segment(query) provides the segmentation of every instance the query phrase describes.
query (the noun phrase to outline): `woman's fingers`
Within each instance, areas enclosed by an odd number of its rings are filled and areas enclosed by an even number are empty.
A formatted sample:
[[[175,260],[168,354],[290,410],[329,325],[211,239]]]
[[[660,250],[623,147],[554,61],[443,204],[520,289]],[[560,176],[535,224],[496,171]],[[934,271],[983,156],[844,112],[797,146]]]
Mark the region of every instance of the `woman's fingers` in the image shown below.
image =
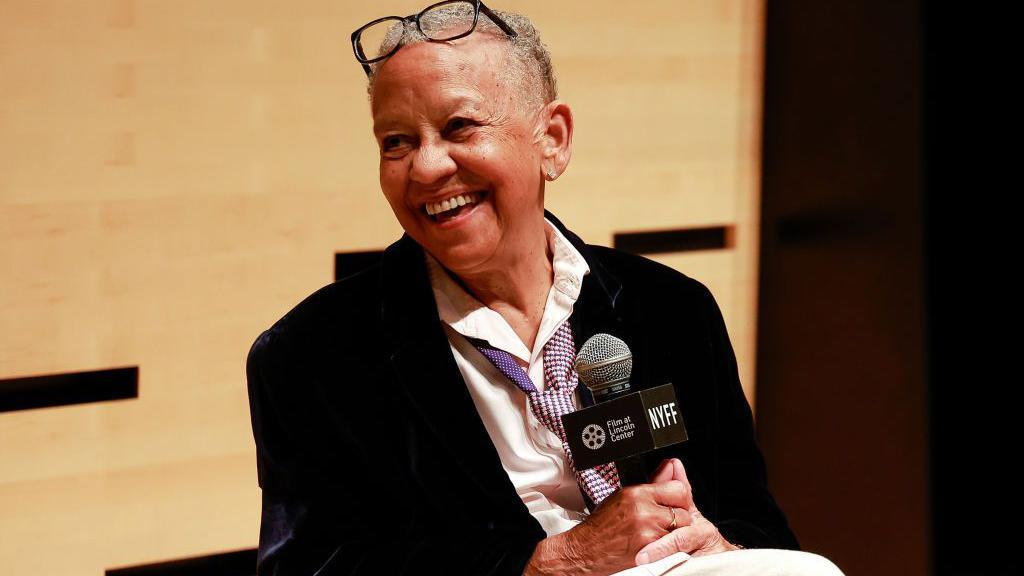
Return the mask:
[[[689,509],[693,507],[692,495],[688,484],[677,480],[670,480],[665,482],[650,485],[653,492],[653,498],[654,502],[662,506]]]
[[[663,460],[650,479],[650,483],[654,484],[661,483],[674,479],[677,473],[675,472],[674,461],[679,461],[676,459],[667,459]]]

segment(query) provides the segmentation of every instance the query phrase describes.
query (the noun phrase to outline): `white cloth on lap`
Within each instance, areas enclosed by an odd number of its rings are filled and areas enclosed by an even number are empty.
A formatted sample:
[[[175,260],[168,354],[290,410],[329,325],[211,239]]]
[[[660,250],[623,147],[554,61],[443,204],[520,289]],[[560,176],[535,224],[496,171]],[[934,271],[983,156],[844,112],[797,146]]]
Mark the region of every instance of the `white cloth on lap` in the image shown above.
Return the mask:
[[[696,557],[680,552],[659,561],[618,572],[612,576],[844,576],[836,565],[820,555],[799,551],[772,549],[743,549]]]

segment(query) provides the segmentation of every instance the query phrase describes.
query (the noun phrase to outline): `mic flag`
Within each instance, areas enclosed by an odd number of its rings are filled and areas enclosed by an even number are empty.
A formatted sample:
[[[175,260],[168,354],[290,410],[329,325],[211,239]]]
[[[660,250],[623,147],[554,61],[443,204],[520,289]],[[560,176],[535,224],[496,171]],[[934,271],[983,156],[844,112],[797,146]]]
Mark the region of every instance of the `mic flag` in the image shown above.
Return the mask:
[[[580,470],[637,455],[682,442],[688,438],[673,386],[669,383],[626,395],[561,416],[567,440],[574,460]]]

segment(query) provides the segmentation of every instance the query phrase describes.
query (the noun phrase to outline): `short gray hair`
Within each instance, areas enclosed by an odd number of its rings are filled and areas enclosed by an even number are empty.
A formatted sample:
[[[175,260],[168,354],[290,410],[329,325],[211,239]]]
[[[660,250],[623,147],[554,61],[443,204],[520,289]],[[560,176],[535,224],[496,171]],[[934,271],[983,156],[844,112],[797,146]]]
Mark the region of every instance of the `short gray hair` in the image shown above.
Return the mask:
[[[526,101],[521,103],[531,107],[547,104],[557,98],[557,87],[549,51],[542,41],[537,30],[528,17],[517,13],[492,10],[517,33],[517,37],[511,38],[487,16],[481,12],[474,33],[484,33],[508,41],[508,55],[512,66],[503,74],[509,85],[518,89]],[[378,55],[390,52],[394,47],[429,41],[416,27],[414,23],[396,23],[387,32],[378,51]],[[454,28],[467,12],[455,6],[445,6],[428,13],[431,28],[441,30]],[[369,65],[371,69],[367,89],[368,95],[372,101],[373,90],[379,66],[387,60]]]

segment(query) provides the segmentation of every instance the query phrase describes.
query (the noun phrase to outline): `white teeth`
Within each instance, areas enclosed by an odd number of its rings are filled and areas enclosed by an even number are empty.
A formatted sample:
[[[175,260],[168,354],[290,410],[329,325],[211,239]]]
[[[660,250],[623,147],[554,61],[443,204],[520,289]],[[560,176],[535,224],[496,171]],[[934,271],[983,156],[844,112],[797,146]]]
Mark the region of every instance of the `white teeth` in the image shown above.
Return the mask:
[[[426,204],[425,208],[427,213],[432,216],[458,207],[477,202],[478,199],[476,193],[467,193],[446,199],[440,202],[430,203]]]

